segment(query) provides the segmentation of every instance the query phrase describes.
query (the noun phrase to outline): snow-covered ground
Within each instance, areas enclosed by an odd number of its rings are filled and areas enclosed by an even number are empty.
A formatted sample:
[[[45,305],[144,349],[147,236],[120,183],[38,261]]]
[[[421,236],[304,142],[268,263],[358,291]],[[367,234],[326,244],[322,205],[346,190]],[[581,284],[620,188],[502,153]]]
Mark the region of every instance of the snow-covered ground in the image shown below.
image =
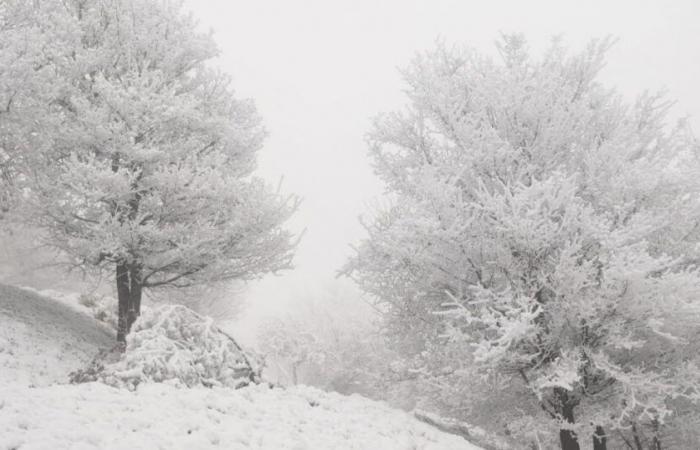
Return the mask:
[[[64,385],[69,372],[85,365],[100,348],[112,346],[114,338],[107,327],[89,316],[89,311],[69,299],[53,300],[29,291],[0,285],[0,450],[77,449],[299,449],[387,449],[480,450],[458,436],[448,434],[417,420],[409,414],[359,396],[344,396],[303,386],[285,389],[256,385],[237,390],[222,388],[179,388],[166,384],[143,384],[134,392],[97,383]]]
[[[197,388],[180,389],[163,384],[142,385],[135,394],[96,383],[81,385],[18,389],[12,386],[0,389],[0,437],[5,449],[18,448],[23,450],[76,448],[83,449],[200,449],[213,448],[236,449],[468,449],[476,449],[460,437],[443,433],[414,419],[408,414],[358,396],[343,396],[307,387],[284,389],[257,385],[238,390]]]
[[[91,360],[100,348],[110,347],[114,345],[114,336],[107,326],[88,316],[86,307],[84,313],[80,312],[76,300],[74,308],[66,306],[67,299],[63,298],[61,302],[41,296],[34,292],[0,284],[0,385],[12,382],[27,385],[45,385],[57,382],[66,382],[71,371],[81,368]]]

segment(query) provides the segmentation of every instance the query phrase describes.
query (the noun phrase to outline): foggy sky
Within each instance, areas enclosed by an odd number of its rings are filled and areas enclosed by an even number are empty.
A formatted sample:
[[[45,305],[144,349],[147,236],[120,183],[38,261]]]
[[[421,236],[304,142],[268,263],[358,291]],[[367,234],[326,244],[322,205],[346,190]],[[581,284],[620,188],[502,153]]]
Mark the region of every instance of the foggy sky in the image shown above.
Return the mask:
[[[695,0],[652,1],[566,1],[350,0],[346,1],[188,0],[185,5],[198,17],[203,28],[212,30],[222,52],[218,63],[234,78],[233,86],[240,97],[253,97],[271,135],[260,153],[258,174],[275,183],[284,176],[283,189],[303,196],[303,205],[291,224],[293,230],[307,229],[296,256],[296,270],[252,284],[248,293],[254,313],[284,307],[304,297],[323,295],[329,287],[339,289],[334,275],[351,251],[349,245],[363,236],[357,218],[383,191],[371,170],[364,140],[372,115],[402,106],[402,80],[396,68],[406,66],[415,52],[430,48],[439,37],[449,43],[467,44],[489,54],[495,54],[494,42],[501,32],[524,32],[533,53],[540,52],[554,35],[562,35],[566,44],[578,50],[591,38],[612,35],[620,40],[608,54],[608,62],[601,79],[631,99],[645,89],[667,89],[669,97],[678,101],[672,112],[676,118],[690,114],[696,134],[700,129],[700,3]]]

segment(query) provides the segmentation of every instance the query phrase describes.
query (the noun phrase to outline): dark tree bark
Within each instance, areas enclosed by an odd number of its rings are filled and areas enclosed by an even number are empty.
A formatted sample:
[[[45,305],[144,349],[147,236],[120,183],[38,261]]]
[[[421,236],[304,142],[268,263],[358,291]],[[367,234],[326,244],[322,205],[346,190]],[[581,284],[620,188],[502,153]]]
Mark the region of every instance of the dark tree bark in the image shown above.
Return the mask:
[[[566,390],[559,388],[555,388],[555,392],[558,398],[561,409],[561,415],[568,423],[573,424],[575,423],[574,412],[575,402],[569,396]],[[567,429],[560,429],[560,442],[562,450],[580,450],[580,446],[578,442],[578,437],[574,431]]]
[[[662,450],[661,442],[659,436],[659,428],[660,428],[658,420],[654,420],[652,421],[652,425],[654,432],[654,434],[652,442],[652,446],[653,450]]]
[[[641,441],[637,430],[636,425],[633,424],[632,427],[633,437],[637,450],[643,450],[643,446]]]
[[[141,271],[141,267],[137,264],[118,263],[116,269],[116,277],[118,300],[118,320],[117,341],[121,343],[126,343],[126,337],[130,331],[133,324],[140,314],[142,294]]]
[[[578,442],[578,438],[575,432],[571,430],[567,429],[560,429],[560,441],[562,450],[581,450]],[[573,406],[569,405],[564,405],[562,412],[563,417],[570,423],[574,424]]]
[[[119,263],[116,267],[116,280],[118,299],[118,314],[117,341],[120,343],[125,343],[127,334],[130,326],[128,322],[128,316],[130,300],[129,269],[125,263]]]
[[[122,261],[117,263],[116,276],[118,299],[118,320],[117,341],[122,344],[126,344],[126,337],[140,313],[141,299],[142,295],[141,266],[137,263],[129,263]],[[138,212],[141,196],[138,191],[138,186],[137,184],[140,174],[130,187],[134,190],[134,194],[128,203],[128,213],[126,217],[130,220],[134,220]],[[121,165],[121,159],[119,153],[113,155],[112,160],[112,170],[117,173]],[[119,219],[120,223],[124,223],[125,219],[123,215],[119,215]],[[118,214],[116,206],[112,214]]]
[[[593,437],[593,450],[607,450],[607,438],[604,429],[600,426],[596,426],[595,433]]]
[[[141,267],[135,263],[129,266],[129,301],[127,327],[127,334],[131,329],[131,327],[135,321],[140,315],[142,293],[141,272]]]

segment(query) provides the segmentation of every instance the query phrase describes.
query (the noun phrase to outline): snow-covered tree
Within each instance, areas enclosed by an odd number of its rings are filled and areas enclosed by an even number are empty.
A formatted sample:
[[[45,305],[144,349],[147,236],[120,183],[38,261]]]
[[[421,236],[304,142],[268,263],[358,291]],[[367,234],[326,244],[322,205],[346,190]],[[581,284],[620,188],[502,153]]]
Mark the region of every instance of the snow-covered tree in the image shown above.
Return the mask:
[[[11,107],[22,126],[8,138],[34,151],[24,138],[39,135],[42,145],[21,165],[24,209],[30,222],[47,230],[47,243],[70,256],[76,267],[114,272],[119,306],[118,340],[122,341],[139,312],[143,289],[192,286],[233,279],[246,279],[289,267],[294,246],[293,237],[281,227],[296,207],[297,198],[284,196],[251,175],[265,132],[252,102],[234,98],[228,76],[211,67],[218,50],[209,34],[199,33],[195,20],[182,12],[181,2],[154,0],[42,0],[34,2],[15,2],[8,4],[17,25],[3,31],[10,37],[14,54],[22,54],[23,65],[1,73],[13,77],[12,71],[41,72],[41,94],[28,103],[13,101]],[[13,93],[3,86],[2,99],[6,104]]]
[[[309,327],[303,324],[299,319],[290,316],[283,318],[271,318],[266,320],[258,334],[258,343],[260,350],[265,357],[268,365],[272,363],[276,365],[278,370],[282,372],[278,377],[294,385],[299,383],[299,371],[306,365],[317,361],[323,357],[323,352],[318,338],[314,333],[314,326]]]
[[[385,386],[390,380],[385,376],[393,357],[385,343],[378,325],[376,312],[367,304],[358,304],[359,293],[355,286],[340,284],[295,302],[293,311],[279,313],[264,320],[258,328],[257,341],[259,352],[265,356],[269,375],[283,383],[302,383],[347,394],[358,393],[377,399],[385,399]]]
[[[59,26],[44,30],[36,23],[34,10],[31,3],[18,0],[4,0],[0,5],[0,219],[4,216],[16,200],[15,180],[19,175],[19,167],[27,158],[47,149],[50,141],[46,136],[57,130],[59,119],[43,112],[51,102],[60,86],[56,81],[53,70],[46,61],[56,54],[65,53],[66,49],[62,47],[60,36],[63,32]]]
[[[405,73],[409,103],[405,110],[380,116],[368,138],[375,168],[393,196],[393,204],[365,225],[369,234],[345,270],[387,309],[387,321],[404,350],[422,360],[426,374],[456,384],[486,376],[530,395],[520,406],[502,413],[520,412],[519,424],[535,441],[556,431],[563,450],[579,449],[581,439],[592,440],[595,449],[606,448],[606,441],[643,423],[665,426],[679,414],[678,404],[700,401],[697,337],[700,327],[700,177],[700,161],[696,142],[683,122],[672,128],[665,123],[669,103],[661,96],[646,94],[630,105],[596,80],[610,41],[593,41],[583,52],[571,55],[556,40],[540,60],[530,56],[521,36],[505,36],[498,47],[502,59],[495,61],[468,49],[439,47],[417,57]]]

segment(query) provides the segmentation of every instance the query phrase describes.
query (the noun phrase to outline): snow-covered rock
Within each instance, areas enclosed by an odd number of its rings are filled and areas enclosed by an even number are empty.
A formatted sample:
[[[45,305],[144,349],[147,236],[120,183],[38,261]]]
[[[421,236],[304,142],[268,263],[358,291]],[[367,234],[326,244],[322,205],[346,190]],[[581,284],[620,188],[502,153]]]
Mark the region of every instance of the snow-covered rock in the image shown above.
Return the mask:
[[[209,387],[218,386],[238,388],[259,380],[259,371],[254,358],[248,356],[234,340],[213,324],[213,319],[201,316],[185,306],[179,305],[164,305],[146,310],[135,323],[127,337],[126,352],[121,352],[118,348],[100,354],[87,368],[72,375],[72,382],[100,381],[113,386],[134,389],[140,384],[146,382],[167,382],[171,384],[189,387],[200,386]]]

